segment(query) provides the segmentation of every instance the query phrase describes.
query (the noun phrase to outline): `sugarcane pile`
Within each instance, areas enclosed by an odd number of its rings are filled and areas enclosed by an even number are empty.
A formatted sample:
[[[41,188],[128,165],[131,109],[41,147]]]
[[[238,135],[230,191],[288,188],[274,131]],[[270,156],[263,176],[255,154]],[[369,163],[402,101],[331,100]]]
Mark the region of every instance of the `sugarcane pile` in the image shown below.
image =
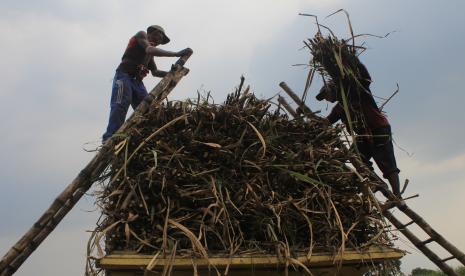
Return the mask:
[[[113,138],[117,140],[111,163],[100,181],[98,201],[102,214],[90,243],[90,248],[96,248],[100,256],[117,251],[132,251],[142,254],[157,254],[203,258],[220,255],[269,254],[287,257],[302,254],[309,256],[314,252],[340,252],[347,248],[359,249],[373,245],[393,245],[380,208],[370,189],[380,184],[362,163],[356,151],[347,144],[351,141],[341,125],[332,126],[296,101],[300,109],[292,110],[279,99],[259,99],[248,89],[243,89],[243,78],[238,88],[221,104],[214,104],[210,96],[182,101],[167,101],[153,109],[138,125],[124,134]],[[305,92],[309,89],[316,71],[322,76],[324,82],[330,81],[341,87],[357,85],[364,81],[358,57],[360,47],[332,35],[324,37],[319,29],[315,37],[305,42],[312,56],[309,64],[310,72],[306,82]]]
[[[222,105],[216,105],[204,100],[165,103],[148,116],[142,126],[120,137],[106,180],[102,180],[99,201],[104,216],[97,226],[94,243],[98,244],[105,235],[105,251],[130,250],[145,254],[152,254],[162,251],[201,256],[223,253],[236,254],[255,252],[289,255],[294,252],[322,250],[327,251],[389,243],[381,216],[370,199],[361,194],[362,181],[346,163],[354,157],[340,137],[340,128],[331,127],[322,119],[291,119],[270,100],[260,100],[247,90],[243,93],[238,88]]]

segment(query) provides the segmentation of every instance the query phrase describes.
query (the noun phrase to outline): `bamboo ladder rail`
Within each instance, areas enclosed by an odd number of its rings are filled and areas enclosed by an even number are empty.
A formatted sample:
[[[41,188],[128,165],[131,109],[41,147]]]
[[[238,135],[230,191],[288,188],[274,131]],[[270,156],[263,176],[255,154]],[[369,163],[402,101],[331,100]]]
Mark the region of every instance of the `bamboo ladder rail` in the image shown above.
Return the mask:
[[[373,196],[372,197],[382,208],[383,215],[416,247],[445,273],[450,276],[459,276],[446,262],[454,259],[465,265],[465,254],[452,244],[436,231],[419,215],[407,206],[404,200],[398,198],[389,190],[385,188],[387,184],[373,172],[366,167],[360,159],[349,160],[358,171],[362,171],[368,175],[372,175],[383,184],[380,189],[384,196],[388,199],[387,203],[383,205]],[[289,87],[285,82],[281,82],[280,85],[283,90],[292,98],[304,113],[305,116],[310,119],[317,117],[299,98]],[[445,250],[451,254],[452,256],[442,259],[428,247],[426,245],[432,242],[435,242]],[[430,238],[422,241],[413,234],[407,227],[413,224],[415,224],[423,230]],[[405,224],[399,221],[390,210],[390,209],[396,208],[409,217],[411,221]]]
[[[89,189],[93,183],[107,167],[115,145],[115,140],[113,135],[101,148],[94,157],[88,164],[54,201],[51,205],[37,221],[7,253],[3,257],[0,262],[0,276],[8,276],[13,274],[41,243],[54,229],[79,200]],[[154,87],[129,118],[116,133],[123,133],[142,122],[145,115],[152,109],[157,107],[167,96],[182,78],[189,73],[189,69],[182,67],[193,53],[191,51],[184,56],[180,57],[172,67],[169,73]]]

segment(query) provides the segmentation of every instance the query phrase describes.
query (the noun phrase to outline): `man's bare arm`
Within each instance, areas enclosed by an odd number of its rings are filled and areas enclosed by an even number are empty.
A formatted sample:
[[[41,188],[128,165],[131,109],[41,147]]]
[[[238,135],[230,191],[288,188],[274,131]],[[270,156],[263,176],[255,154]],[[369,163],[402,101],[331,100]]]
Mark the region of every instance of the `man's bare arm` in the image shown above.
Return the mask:
[[[165,57],[181,57],[188,54],[192,52],[193,51],[189,48],[184,49],[178,52],[174,52],[163,50],[153,46],[148,46],[146,49],[146,53],[154,56]]]
[[[147,67],[151,72],[152,76],[157,77],[163,78],[168,72],[160,70],[158,70],[158,69],[155,62],[153,57],[152,56],[149,62]]]
[[[178,57],[183,56],[178,52],[174,52],[161,49],[158,48],[153,46],[148,46],[146,49],[146,53],[154,56],[163,57]]]
[[[174,52],[165,50],[152,46],[148,40],[147,35],[145,32],[141,31],[136,34],[136,38],[138,42],[141,46],[145,48],[146,53],[153,56],[164,57],[180,57],[187,54],[193,51],[189,48],[187,48],[182,50],[178,52]]]

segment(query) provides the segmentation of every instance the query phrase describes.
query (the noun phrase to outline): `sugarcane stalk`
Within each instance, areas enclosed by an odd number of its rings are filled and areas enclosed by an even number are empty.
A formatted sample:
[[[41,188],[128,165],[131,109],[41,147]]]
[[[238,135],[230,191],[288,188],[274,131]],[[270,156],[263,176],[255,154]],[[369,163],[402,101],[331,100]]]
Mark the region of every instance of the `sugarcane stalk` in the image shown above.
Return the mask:
[[[82,196],[92,185],[94,180],[98,178],[108,165],[115,143],[115,135],[106,142],[90,162],[54,201],[51,205],[32,227],[23,236],[4,256],[0,262],[0,276],[12,275],[49,234],[53,231],[67,213],[73,208],[76,203]],[[117,134],[125,133],[140,122],[151,108],[160,104],[172,90],[176,85],[189,71],[187,68],[182,67],[191,55],[192,52],[178,59],[178,60],[171,70],[151,91],[136,109],[131,116],[116,133]]]

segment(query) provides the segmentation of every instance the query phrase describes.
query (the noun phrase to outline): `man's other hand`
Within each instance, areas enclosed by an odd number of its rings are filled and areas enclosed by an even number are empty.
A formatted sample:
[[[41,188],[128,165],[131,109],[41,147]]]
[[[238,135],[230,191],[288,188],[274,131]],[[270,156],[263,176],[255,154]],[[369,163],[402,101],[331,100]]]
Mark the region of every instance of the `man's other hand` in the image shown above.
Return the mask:
[[[194,51],[190,48],[186,48],[182,50],[178,52],[177,52],[176,56],[179,57],[185,56],[186,55],[194,53],[192,52]]]

